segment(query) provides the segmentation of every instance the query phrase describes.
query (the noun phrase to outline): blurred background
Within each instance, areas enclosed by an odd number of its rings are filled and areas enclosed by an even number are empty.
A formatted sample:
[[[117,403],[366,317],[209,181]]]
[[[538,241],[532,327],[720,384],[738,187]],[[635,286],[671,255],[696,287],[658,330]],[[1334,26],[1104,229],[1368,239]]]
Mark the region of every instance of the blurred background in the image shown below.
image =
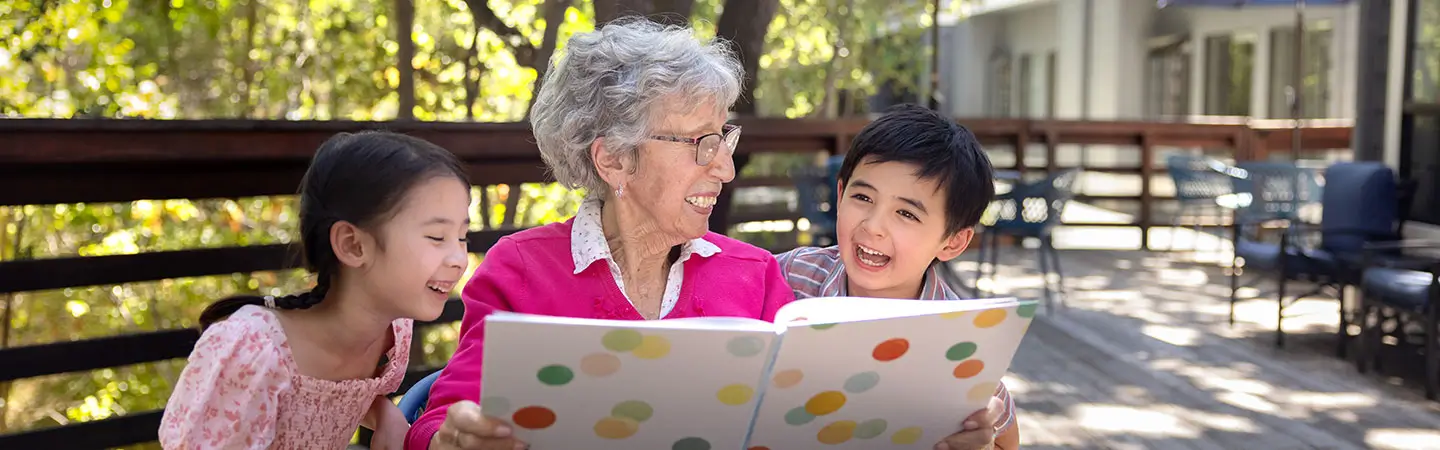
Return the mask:
[[[1440,0],[1273,1],[1213,0],[0,0],[0,448],[152,448],[161,411],[196,336],[196,316],[214,299],[241,292],[280,293],[304,289],[311,281],[289,256],[296,225],[295,187],[316,144],[337,131],[384,127],[429,139],[461,155],[474,177],[472,268],[504,233],[570,218],[583,197],[546,179],[524,120],[546,64],[570,36],[626,14],[641,14],[732,40],[746,67],[746,89],[732,115],[746,130],[735,159],[742,172],[722,197],[711,228],[776,252],[832,242],[834,161],[863,124],[892,104],[914,102],[948,113],[979,135],[998,170],[1000,192],[970,250],[949,265],[952,285],[974,297],[1011,295],[1049,299],[1007,377],[1019,405],[1027,448],[1440,448],[1440,406],[1431,398],[1439,373],[1435,304],[1425,284],[1394,294],[1395,276],[1432,274],[1437,260],[1423,241],[1440,238],[1440,78]],[[419,324],[406,388],[443,365],[454,349],[461,309],[453,303],[439,322]],[[1385,237],[1339,244],[1333,233],[1358,225]],[[1340,184],[1332,174],[1355,170],[1368,175]],[[1405,242],[1404,250],[1370,248],[1379,242]],[[1358,370],[1377,359],[1382,370]]]

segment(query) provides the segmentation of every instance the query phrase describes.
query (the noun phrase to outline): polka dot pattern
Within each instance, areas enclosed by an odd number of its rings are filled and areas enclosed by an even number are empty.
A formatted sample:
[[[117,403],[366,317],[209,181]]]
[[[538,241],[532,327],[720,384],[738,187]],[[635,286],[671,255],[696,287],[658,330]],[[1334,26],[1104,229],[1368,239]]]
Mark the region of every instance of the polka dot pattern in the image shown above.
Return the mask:
[[[885,362],[893,361],[903,356],[909,349],[909,341],[903,338],[894,338],[882,342],[875,347],[872,353],[873,358],[878,361]]]
[[[515,412],[511,418],[513,423],[517,426],[522,428],[534,430],[547,428],[555,423],[557,419],[556,414],[551,410],[542,406],[528,406]]]
[[[593,353],[582,358],[580,365],[581,372],[588,376],[597,377],[606,377],[618,372],[621,367],[621,362],[619,358],[612,354],[608,353]]]
[[[760,338],[753,336],[739,336],[731,339],[727,344],[727,351],[734,356],[744,358],[759,355],[764,348],[764,343]]]
[[[857,425],[854,421],[846,420],[842,420],[828,424],[817,433],[817,440],[822,443],[831,445],[840,444],[850,440],[854,435]]]
[[[698,437],[687,437],[676,441],[672,446],[670,450],[711,450],[711,444],[705,439]]]
[[[797,369],[792,369],[778,372],[773,378],[773,384],[778,388],[784,389],[792,387],[800,383],[803,379],[803,372]]]
[[[556,364],[543,367],[537,372],[537,377],[541,383],[552,386],[562,386],[570,382],[574,377],[574,371],[563,365]]]
[[[878,372],[871,371],[854,374],[846,380],[843,386],[845,391],[853,394],[857,394],[865,392],[873,388],[880,382],[880,376]]]
[[[846,402],[846,396],[842,393],[838,391],[826,391],[815,395],[805,404],[805,410],[809,413],[816,416],[823,416],[839,410]]]
[[[1007,314],[1005,309],[990,309],[979,313],[974,320],[974,325],[979,328],[989,328],[997,325],[1005,320]]]
[[[720,389],[717,393],[717,399],[722,403],[733,406],[746,404],[750,401],[754,393],[754,389],[748,385],[740,384],[731,384]]]
[[[895,433],[891,435],[891,442],[895,444],[904,445],[908,445],[913,444],[919,441],[923,435],[923,430],[918,427],[908,427],[896,431]]]

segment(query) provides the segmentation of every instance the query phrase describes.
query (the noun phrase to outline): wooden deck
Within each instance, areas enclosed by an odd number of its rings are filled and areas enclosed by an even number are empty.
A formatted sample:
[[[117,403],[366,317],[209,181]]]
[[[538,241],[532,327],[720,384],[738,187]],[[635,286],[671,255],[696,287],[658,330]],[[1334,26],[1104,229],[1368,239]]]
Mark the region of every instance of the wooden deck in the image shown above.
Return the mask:
[[[1069,295],[1064,306],[1037,316],[1007,378],[1021,414],[1022,441],[1027,449],[1111,448],[1118,449],[1440,449],[1440,402],[1426,401],[1418,385],[1419,372],[1388,377],[1358,374],[1351,363],[1334,356],[1336,301],[1328,299],[1305,300],[1287,309],[1287,347],[1277,349],[1273,343],[1274,295],[1241,303],[1235,327],[1227,325],[1229,283],[1215,264],[1182,263],[1180,255],[1138,252],[1061,250]],[[1011,248],[1002,253],[1000,276],[993,287],[998,295],[1038,296],[1039,278],[1033,264],[1034,251]],[[973,280],[974,261],[956,263],[963,276]]]

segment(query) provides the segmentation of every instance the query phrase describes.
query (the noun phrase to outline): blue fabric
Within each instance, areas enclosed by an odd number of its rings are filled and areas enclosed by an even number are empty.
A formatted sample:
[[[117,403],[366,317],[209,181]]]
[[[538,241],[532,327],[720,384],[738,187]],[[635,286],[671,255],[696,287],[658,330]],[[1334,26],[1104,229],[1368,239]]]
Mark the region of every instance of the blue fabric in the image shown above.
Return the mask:
[[[1377,240],[1396,239],[1393,235],[1397,228],[1398,206],[1394,199],[1397,192],[1397,184],[1392,170],[1381,162],[1349,162],[1334,164],[1325,171],[1325,184],[1321,229],[1321,246],[1326,250],[1338,253],[1362,252],[1365,243]]]
[[[1388,268],[1372,268],[1365,271],[1362,287],[1366,301],[1375,301],[1394,307],[1407,309],[1413,311],[1422,311],[1431,301],[1430,292],[1433,276],[1430,272]]]
[[[441,369],[423,378],[403,394],[398,407],[408,422],[413,424],[423,413],[428,402],[429,392],[431,387],[435,381],[440,375],[443,369]]]
[[[1012,235],[1035,237],[1048,236],[1054,227],[1060,224],[1062,214],[1067,203],[1073,196],[1074,184],[1080,173],[1079,169],[1069,169],[1052,174],[1043,180],[1032,183],[1015,185],[1010,192],[997,196],[996,201],[990,207],[994,212],[994,224],[986,224],[987,230]]]

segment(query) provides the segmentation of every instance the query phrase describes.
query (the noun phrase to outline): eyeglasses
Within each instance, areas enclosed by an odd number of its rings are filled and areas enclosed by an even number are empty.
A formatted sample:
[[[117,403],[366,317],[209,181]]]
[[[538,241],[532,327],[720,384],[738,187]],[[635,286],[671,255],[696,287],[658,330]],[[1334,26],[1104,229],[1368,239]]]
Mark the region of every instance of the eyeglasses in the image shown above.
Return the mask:
[[[722,133],[712,133],[696,138],[691,138],[672,136],[651,136],[651,139],[670,142],[684,143],[696,146],[695,161],[699,166],[708,166],[714,158],[720,151],[722,144],[733,154],[737,146],[740,134],[740,127],[732,124],[725,124],[722,128]]]

